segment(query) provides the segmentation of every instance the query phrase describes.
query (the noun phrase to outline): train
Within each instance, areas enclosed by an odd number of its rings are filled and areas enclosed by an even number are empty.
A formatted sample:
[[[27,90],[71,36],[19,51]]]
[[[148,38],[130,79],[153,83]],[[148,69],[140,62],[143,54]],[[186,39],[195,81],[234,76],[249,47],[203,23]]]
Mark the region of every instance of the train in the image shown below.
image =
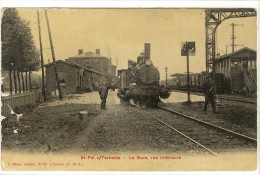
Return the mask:
[[[249,93],[248,89],[246,87],[245,79],[242,75],[242,73],[238,74],[233,71],[231,74],[231,78],[225,77],[226,76],[222,73],[215,73],[215,82],[216,92],[217,94],[221,94],[236,93],[236,94]],[[199,73],[190,74],[190,88],[192,91],[203,92],[203,86],[206,80],[207,75],[208,76],[213,77],[211,73],[206,72],[208,71],[203,71]],[[168,81],[168,87],[172,89],[176,89],[185,90],[187,89],[187,75],[185,74],[175,74],[172,79]],[[250,91],[253,92],[255,91]]]
[[[193,91],[197,91],[202,92],[203,90],[203,86],[206,80],[207,75],[212,77],[212,74],[205,71],[202,72],[198,73],[190,74],[190,87]],[[187,75],[185,74],[176,74],[173,79],[168,81],[168,85],[170,88],[177,89],[186,89],[187,87]],[[223,74],[219,73],[215,73],[215,79],[216,93],[224,93],[227,89],[228,83]]]
[[[169,90],[159,84],[160,80],[160,74],[158,70],[151,61],[150,56],[150,43],[145,43],[145,51],[138,56],[136,62],[134,61],[128,60],[128,69],[118,70],[118,75],[119,79],[117,87],[118,87],[118,92],[117,94],[119,98],[128,101],[133,104],[140,106],[151,107],[157,106],[161,98],[165,99],[170,96]]]

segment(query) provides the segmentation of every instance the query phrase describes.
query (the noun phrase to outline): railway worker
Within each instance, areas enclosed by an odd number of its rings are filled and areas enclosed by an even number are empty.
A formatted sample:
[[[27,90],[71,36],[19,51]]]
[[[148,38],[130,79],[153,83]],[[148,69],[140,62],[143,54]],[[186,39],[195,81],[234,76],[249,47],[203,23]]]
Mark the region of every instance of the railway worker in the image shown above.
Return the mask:
[[[105,87],[107,88],[107,95],[110,88],[111,90],[110,86],[110,83],[105,83]]]
[[[106,109],[106,100],[108,93],[108,89],[105,85],[105,83],[103,83],[99,88],[99,93],[101,101],[101,109]]]
[[[211,104],[211,108],[212,106],[213,113],[216,113],[216,109],[214,97],[214,85],[212,80],[210,76],[208,76],[207,75],[206,80],[203,86],[203,90],[205,99],[204,108],[204,112],[207,112],[207,108],[209,101]]]

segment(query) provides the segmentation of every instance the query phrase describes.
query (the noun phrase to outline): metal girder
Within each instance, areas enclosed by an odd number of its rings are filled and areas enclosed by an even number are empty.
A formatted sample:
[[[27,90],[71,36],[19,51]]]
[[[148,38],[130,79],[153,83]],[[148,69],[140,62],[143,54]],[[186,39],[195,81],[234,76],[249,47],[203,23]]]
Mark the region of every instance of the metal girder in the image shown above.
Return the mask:
[[[232,18],[249,17],[256,16],[257,14],[256,10],[251,8],[237,8],[233,9],[225,8],[217,9],[208,9],[204,12],[206,13],[205,17],[206,37],[206,71],[210,72],[208,71],[211,69],[214,73],[215,71],[214,65],[215,59],[215,48],[216,44],[215,41],[215,37],[216,31],[218,27],[222,22],[223,21],[227,19]]]

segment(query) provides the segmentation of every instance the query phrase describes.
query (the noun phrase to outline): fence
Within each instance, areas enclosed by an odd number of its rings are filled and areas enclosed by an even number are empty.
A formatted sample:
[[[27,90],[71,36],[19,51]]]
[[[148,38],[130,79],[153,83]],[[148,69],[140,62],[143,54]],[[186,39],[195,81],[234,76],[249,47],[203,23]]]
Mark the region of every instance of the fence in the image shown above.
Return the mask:
[[[40,92],[27,92],[27,93],[12,95],[5,97],[1,97],[2,106],[1,107],[1,114],[4,115],[8,115],[10,114],[10,110],[8,106],[9,105],[13,110],[16,107],[23,106],[31,104],[35,104],[36,102],[40,97]]]

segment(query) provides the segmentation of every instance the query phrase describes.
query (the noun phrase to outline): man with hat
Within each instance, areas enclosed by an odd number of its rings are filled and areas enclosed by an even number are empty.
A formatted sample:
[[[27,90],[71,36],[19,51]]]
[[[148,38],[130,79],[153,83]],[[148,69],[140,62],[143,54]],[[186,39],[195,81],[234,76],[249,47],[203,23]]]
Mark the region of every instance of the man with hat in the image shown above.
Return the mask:
[[[106,100],[108,93],[108,91],[109,87],[106,87],[106,83],[104,81],[101,86],[99,88],[99,93],[101,101],[101,109],[106,109]]]
[[[203,86],[203,90],[205,99],[204,108],[204,112],[207,112],[207,108],[209,101],[211,104],[211,108],[212,106],[213,113],[216,113],[216,108],[214,98],[214,84],[209,74],[206,78],[206,80]]]

